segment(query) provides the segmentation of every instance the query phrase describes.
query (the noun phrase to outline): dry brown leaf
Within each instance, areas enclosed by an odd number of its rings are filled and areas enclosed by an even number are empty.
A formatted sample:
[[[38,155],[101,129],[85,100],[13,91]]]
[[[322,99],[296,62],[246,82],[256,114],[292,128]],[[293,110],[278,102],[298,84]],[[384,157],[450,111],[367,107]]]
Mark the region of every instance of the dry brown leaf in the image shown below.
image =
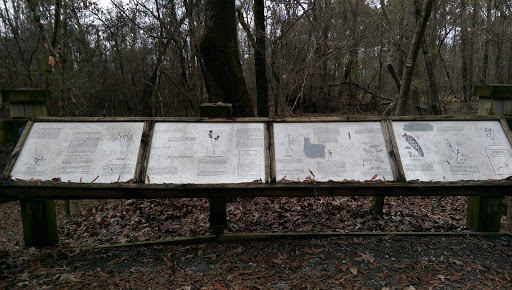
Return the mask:
[[[350,272],[354,275],[357,275],[358,273],[358,268],[356,266],[353,266],[349,267]]]
[[[359,261],[363,260],[362,261],[370,262],[371,263],[375,261],[375,258],[367,252],[364,253],[360,253],[358,254],[362,256],[355,259],[355,260]]]
[[[55,64],[56,62],[54,57],[53,56],[49,56],[48,59],[48,65],[52,66],[51,67],[55,66]]]

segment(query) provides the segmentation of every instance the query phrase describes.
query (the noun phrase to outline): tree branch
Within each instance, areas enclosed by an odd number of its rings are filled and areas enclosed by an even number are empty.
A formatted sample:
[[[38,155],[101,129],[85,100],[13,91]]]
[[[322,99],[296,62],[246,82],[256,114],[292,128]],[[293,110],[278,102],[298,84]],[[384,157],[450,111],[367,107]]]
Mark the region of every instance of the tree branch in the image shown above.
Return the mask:
[[[237,8],[236,10],[238,17],[239,22],[242,27],[246,33],[247,35],[247,37],[251,44],[254,50],[255,48],[256,50],[256,42],[255,38],[252,33],[250,28],[246,21],[245,21],[243,13],[240,8]]]
[[[374,97],[379,98],[390,101],[394,101],[394,99],[388,97],[382,96],[379,95],[373,92],[366,88],[365,88],[358,84],[353,82],[339,82],[341,83],[328,85],[330,87],[337,86],[341,86],[345,85],[349,86],[353,86],[357,88]]]

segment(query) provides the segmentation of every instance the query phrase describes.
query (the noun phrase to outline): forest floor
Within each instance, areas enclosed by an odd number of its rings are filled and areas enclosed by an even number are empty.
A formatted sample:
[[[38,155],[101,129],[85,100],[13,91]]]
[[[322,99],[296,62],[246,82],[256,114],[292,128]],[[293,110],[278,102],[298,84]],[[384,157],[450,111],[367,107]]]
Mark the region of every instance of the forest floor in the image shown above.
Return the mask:
[[[168,240],[178,237],[208,237],[208,201],[203,199],[101,200],[71,201],[72,217],[65,217],[62,200],[57,202],[58,224],[60,241],[58,246],[43,249],[23,248],[19,201],[0,204],[0,288],[23,288],[27,289],[50,288],[65,289],[88,288],[146,288],[151,289],[174,288],[186,289],[207,288],[274,288],[278,289],[301,288],[369,288],[377,289],[456,288],[479,288],[510,289],[512,285],[512,235],[485,236],[465,235],[466,197],[446,197],[437,202],[435,198],[419,197],[387,197],[383,218],[373,215],[370,211],[370,198],[357,197],[315,198],[238,198],[231,201],[227,207],[229,233],[276,232],[353,232],[343,236],[295,238],[275,238],[266,240],[224,241],[203,241],[199,239],[193,243],[152,243],[128,247],[92,247],[97,245]],[[364,232],[461,232],[460,235],[355,235]]]

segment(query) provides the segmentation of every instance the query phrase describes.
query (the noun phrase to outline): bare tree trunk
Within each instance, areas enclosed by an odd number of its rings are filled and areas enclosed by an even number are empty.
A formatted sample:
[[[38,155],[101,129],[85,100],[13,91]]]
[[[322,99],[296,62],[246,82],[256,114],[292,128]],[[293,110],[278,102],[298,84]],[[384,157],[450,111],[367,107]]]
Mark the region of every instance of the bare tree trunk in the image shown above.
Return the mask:
[[[408,55],[407,62],[402,76],[401,87],[398,98],[397,106],[396,111],[396,115],[404,115],[406,114],[409,97],[410,88],[415,65],[424,34],[427,24],[431,14],[434,0],[425,0],[423,4],[421,17],[417,24],[416,31],[413,38]]]
[[[427,105],[429,113],[435,115],[440,115],[439,99],[438,90],[433,61],[427,45],[425,38],[422,43],[422,47],[426,70],[429,82],[430,88],[430,94],[428,98]]]
[[[486,19],[485,36],[484,45],[483,62],[482,75],[480,83],[483,84],[487,84],[488,78],[488,74],[489,52],[489,48],[490,40],[492,17],[491,13],[492,9],[492,1],[494,0],[487,0],[486,5]]]
[[[255,27],[255,41],[256,45],[254,48],[254,56],[256,80],[257,98],[257,112],[259,117],[269,117],[269,107],[268,82],[266,68],[266,36],[265,15],[264,11],[265,5],[265,0],[255,0],[253,8]]]
[[[253,106],[246,87],[239,56],[234,0],[205,0],[205,26],[200,45],[201,54],[204,61],[205,73],[204,77],[210,79],[205,81],[208,93],[211,99],[217,101],[224,101],[233,104],[233,116],[254,116]]]
[[[500,35],[496,35],[496,42],[495,47],[496,51],[495,58],[495,70],[494,68],[495,74],[494,83],[500,84],[504,83],[504,77],[502,71],[502,64],[503,58],[502,60],[503,50],[503,37]],[[495,20],[499,27],[504,27],[505,19],[504,21],[505,13],[503,7],[504,2],[497,5],[497,14]]]
[[[416,31],[412,40],[406,65],[402,77],[401,82],[396,84],[400,84],[400,90],[397,101],[392,103],[388,109],[384,114],[390,113],[396,103],[396,115],[405,115],[408,103],[410,87],[415,64],[423,38],[426,27],[431,13],[434,0],[424,0],[422,11],[419,21],[417,21]],[[372,198],[371,207],[373,212],[382,215],[383,211],[385,196],[375,196]]]
[[[463,97],[464,103],[468,102],[472,94],[473,84],[473,60],[472,62],[473,54],[472,56],[473,50],[472,48],[473,44],[472,37],[468,28],[472,23],[470,24],[468,20],[468,16],[466,12],[466,1],[461,1],[461,22],[462,20],[461,29],[461,52],[462,64],[461,68],[462,80],[462,87]]]

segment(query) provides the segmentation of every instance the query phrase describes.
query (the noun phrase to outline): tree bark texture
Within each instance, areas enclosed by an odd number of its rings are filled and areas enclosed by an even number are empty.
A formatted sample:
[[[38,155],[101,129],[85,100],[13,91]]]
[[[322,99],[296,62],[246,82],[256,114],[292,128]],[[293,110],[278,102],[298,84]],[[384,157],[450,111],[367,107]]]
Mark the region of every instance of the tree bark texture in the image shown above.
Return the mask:
[[[409,51],[406,65],[403,72],[402,77],[400,93],[399,93],[396,111],[396,115],[405,115],[407,111],[407,107],[409,99],[409,94],[415,65],[425,31],[427,24],[431,14],[434,0],[425,0],[423,4],[422,10],[422,14],[417,24],[416,31],[413,38]]]
[[[233,114],[235,117],[244,116],[249,117],[254,116],[254,112],[251,100],[248,93],[241,66],[238,47],[237,30],[235,14],[235,5],[234,0],[207,0],[205,3],[205,25],[200,45],[200,51],[204,62],[205,72],[205,82],[210,99],[215,102],[221,101],[233,104]]]
[[[266,47],[265,12],[265,0],[255,0],[253,8],[255,27],[256,46],[254,48],[256,81],[257,97],[257,112],[259,117],[269,117],[269,111],[268,82],[266,68]]]
[[[489,53],[490,36],[491,32],[492,15],[491,14],[492,8],[492,4],[493,0],[487,0],[486,3],[486,21],[485,34],[484,47],[483,62],[482,75],[480,83],[483,84],[487,84],[488,75]]]

